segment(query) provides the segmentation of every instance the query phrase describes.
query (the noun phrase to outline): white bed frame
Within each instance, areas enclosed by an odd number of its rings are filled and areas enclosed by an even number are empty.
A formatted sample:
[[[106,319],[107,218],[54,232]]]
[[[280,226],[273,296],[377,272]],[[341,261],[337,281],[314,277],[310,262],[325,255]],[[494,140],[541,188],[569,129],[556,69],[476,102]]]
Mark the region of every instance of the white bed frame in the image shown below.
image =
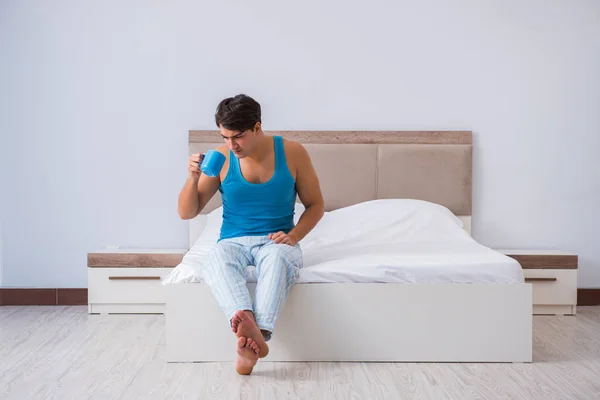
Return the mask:
[[[415,284],[377,283],[309,284],[295,284],[279,316],[273,337],[269,343],[270,353],[263,361],[442,362],[532,362],[532,285],[528,283],[516,284]],[[202,283],[179,283],[166,286],[166,359],[170,362],[201,362],[232,361],[236,359],[235,345],[236,339],[224,314],[218,306],[209,287]],[[190,226],[190,241],[194,240],[202,227],[202,217]],[[471,226],[470,216],[462,217],[466,230],[470,232]],[[253,295],[255,284],[249,283],[249,290]]]
[[[269,343],[270,352],[264,361],[345,361],[404,362],[532,362],[532,331],[531,284],[494,285],[489,284],[298,284],[293,287],[278,320],[274,335]],[[167,286],[166,320],[167,362],[235,361],[236,356],[235,347],[236,339],[226,318],[216,302],[209,287],[204,284],[175,284]],[[249,288],[253,293],[254,285],[249,283]]]

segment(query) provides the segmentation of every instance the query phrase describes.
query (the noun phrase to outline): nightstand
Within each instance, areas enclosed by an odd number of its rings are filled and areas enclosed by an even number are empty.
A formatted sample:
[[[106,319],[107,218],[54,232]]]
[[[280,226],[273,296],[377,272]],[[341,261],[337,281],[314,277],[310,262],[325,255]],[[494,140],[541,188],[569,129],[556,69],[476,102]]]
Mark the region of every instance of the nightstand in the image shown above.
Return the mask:
[[[165,301],[164,287],[161,282],[181,261],[188,249],[106,249],[88,254],[88,312],[92,314],[131,313],[135,314],[164,313]]]
[[[532,284],[533,294],[533,313],[544,315],[575,315],[577,302],[577,286],[578,256],[558,250],[537,250],[531,249],[521,250],[495,249],[498,251],[516,260],[520,263],[524,273],[525,281]]]

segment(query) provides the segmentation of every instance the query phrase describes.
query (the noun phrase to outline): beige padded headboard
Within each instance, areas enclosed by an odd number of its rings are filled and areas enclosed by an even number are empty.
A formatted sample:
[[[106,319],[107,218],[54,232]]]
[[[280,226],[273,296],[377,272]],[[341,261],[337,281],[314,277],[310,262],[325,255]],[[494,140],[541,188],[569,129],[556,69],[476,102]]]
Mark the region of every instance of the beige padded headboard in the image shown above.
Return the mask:
[[[369,200],[385,198],[408,198],[426,200],[440,204],[448,208],[457,216],[470,217],[472,204],[472,135],[471,131],[419,132],[377,131],[340,131],[326,132],[304,131],[265,131],[266,135],[280,135],[287,139],[299,141],[306,147],[318,175],[327,211]],[[189,153],[205,152],[223,144],[219,131],[189,131]],[[190,229],[190,247],[202,229],[203,223],[200,216],[198,221],[192,219]],[[202,213],[208,213],[221,205],[220,195],[218,191]]]

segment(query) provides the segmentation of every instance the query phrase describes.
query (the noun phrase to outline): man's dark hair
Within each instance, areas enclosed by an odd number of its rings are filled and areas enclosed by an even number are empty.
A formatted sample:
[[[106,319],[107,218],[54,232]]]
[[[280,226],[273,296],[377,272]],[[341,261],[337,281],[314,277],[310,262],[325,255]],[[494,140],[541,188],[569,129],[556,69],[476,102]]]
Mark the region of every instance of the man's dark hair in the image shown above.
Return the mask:
[[[254,128],[257,122],[261,122],[261,109],[260,104],[250,97],[244,94],[240,94],[233,97],[225,98],[219,104],[215,116],[215,120],[218,127],[222,126],[227,129],[233,131],[238,131],[242,132]]]

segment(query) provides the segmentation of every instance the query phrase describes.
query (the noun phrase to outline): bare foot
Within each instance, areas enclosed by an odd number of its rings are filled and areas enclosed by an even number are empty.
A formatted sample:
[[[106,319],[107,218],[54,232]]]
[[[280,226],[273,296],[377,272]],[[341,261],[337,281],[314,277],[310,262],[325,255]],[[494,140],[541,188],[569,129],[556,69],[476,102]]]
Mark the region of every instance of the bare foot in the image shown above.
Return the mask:
[[[238,313],[236,313],[233,317],[231,321],[231,325],[232,331],[233,333],[237,333],[238,326],[241,321],[242,321],[240,317],[239,318]]]
[[[269,349],[260,330],[254,321],[252,317],[245,313],[244,311],[240,310],[234,315],[241,320],[238,325],[236,335],[238,338],[243,336],[244,337],[252,339],[258,346],[259,350],[258,354],[260,358],[266,357],[269,351]]]
[[[259,358],[258,356],[259,350],[258,345],[252,339],[248,338],[242,336],[238,338],[237,346],[237,350],[238,356],[236,363],[236,370],[238,374],[245,375],[250,375]]]

